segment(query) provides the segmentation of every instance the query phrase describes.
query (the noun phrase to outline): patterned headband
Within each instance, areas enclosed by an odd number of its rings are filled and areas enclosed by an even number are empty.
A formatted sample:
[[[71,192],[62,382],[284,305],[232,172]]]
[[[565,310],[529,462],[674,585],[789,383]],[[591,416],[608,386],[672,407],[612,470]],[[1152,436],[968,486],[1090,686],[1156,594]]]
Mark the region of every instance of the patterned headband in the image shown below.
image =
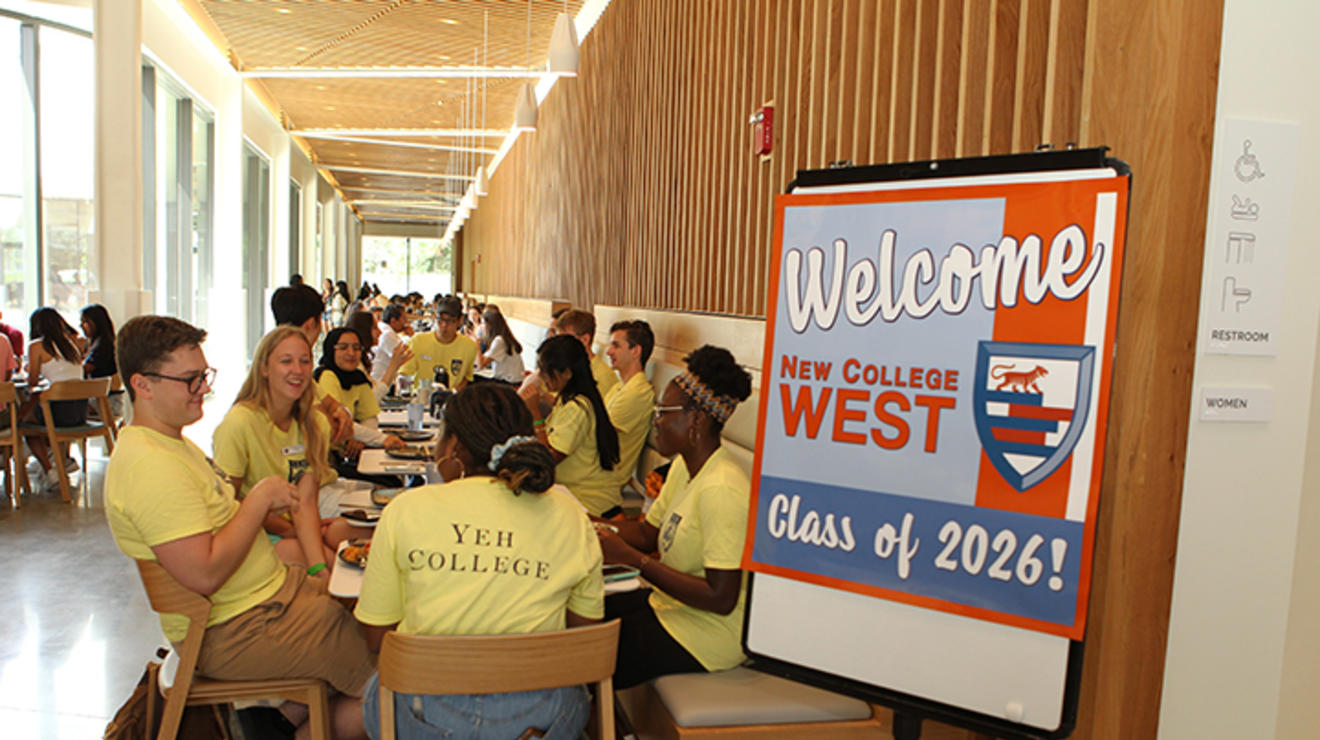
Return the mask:
[[[704,411],[721,424],[725,423],[737,406],[738,401],[729,396],[718,395],[689,371],[685,371],[679,375],[675,379],[681,389]]]

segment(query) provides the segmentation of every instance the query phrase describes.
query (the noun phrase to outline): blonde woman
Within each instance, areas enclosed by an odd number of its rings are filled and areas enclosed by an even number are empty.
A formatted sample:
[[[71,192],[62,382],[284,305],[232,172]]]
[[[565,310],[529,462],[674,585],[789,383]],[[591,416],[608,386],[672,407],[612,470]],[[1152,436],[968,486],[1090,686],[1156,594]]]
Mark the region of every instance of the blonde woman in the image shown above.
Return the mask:
[[[329,461],[330,428],[324,414],[315,413],[312,349],[304,333],[295,326],[280,326],[265,336],[258,345],[252,364],[233,406],[213,435],[215,465],[231,480],[240,499],[264,478],[275,475],[302,486],[321,487],[338,478]],[[352,528],[340,519],[322,532],[320,513],[314,507],[300,507],[295,515],[268,515],[264,525],[282,561],[307,564],[311,570],[327,562],[335,546]]]

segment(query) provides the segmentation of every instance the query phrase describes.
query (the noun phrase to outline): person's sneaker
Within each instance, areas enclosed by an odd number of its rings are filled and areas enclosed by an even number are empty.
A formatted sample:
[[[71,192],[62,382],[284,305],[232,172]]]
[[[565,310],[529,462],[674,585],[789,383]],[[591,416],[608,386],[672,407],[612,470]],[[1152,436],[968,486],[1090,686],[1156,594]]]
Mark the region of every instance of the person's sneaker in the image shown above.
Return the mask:
[[[39,492],[58,487],[58,480],[56,476],[53,472],[48,472],[38,466],[37,471],[29,474],[29,478],[30,484],[34,492]]]
[[[72,473],[80,470],[80,465],[76,458],[70,457],[66,459],[66,473]]]

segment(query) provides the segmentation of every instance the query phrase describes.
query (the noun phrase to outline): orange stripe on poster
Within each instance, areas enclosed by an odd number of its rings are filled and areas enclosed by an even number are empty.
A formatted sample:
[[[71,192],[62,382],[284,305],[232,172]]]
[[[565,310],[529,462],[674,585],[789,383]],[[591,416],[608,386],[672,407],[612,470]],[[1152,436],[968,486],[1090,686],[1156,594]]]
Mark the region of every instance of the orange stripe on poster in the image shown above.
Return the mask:
[[[1004,234],[1022,242],[1031,234],[1042,239],[1042,263],[1048,260],[1053,235],[1073,224],[1080,226],[1090,239],[1095,210],[1095,194],[1100,188],[1111,189],[1111,182],[1102,180],[1103,186],[1084,181],[1061,187],[1056,184],[1019,186],[1007,201],[1004,219]],[[1065,302],[1048,292],[1038,304],[1027,302],[1019,285],[1016,306],[996,309],[993,337],[994,341],[1078,345],[1084,340],[1088,294]],[[1048,478],[1022,493],[1005,481],[982,450],[978,474],[976,506],[1058,518],[1065,516],[1073,461],[1068,459]]]

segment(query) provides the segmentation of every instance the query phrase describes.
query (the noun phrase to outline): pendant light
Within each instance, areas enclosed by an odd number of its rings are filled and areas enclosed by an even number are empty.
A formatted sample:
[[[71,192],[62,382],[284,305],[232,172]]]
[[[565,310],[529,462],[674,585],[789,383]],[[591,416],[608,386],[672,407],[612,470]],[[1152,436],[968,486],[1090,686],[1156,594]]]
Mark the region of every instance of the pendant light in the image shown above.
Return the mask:
[[[534,85],[529,82],[523,84],[519,92],[516,104],[513,127],[515,131],[536,131],[538,114]]]
[[[483,165],[479,165],[476,172],[475,182],[474,186],[476,195],[483,197],[488,195],[490,185],[486,167]]]
[[[534,85],[530,82],[525,82],[519,91],[515,106],[513,128],[514,132],[535,131],[537,126],[537,104]],[[527,4],[527,24],[525,53],[527,60],[527,67],[531,66],[530,42],[531,30],[531,4],[530,0]]]
[[[551,39],[548,55],[548,72],[554,75],[576,77],[578,73],[579,57],[579,44],[573,19],[566,11],[558,14]]]

